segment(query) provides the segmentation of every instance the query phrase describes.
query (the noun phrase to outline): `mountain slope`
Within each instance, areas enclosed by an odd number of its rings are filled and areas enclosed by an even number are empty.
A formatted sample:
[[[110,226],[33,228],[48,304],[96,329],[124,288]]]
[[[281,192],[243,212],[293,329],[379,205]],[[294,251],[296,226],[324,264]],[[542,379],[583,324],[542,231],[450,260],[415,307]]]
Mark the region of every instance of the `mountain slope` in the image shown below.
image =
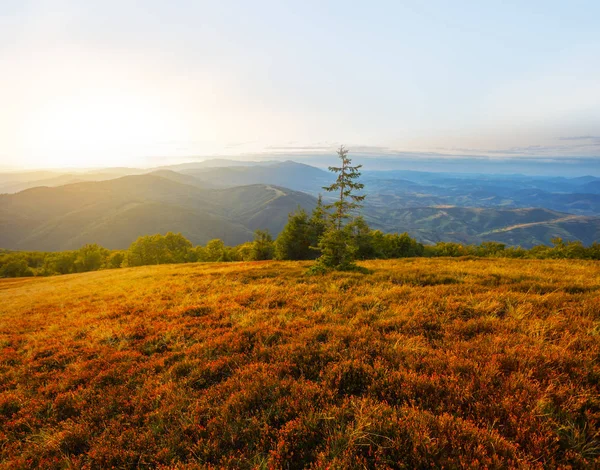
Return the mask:
[[[243,224],[252,230],[261,229],[267,229],[273,234],[280,233],[288,219],[288,214],[300,207],[310,211],[316,204],[315,198],[305,193],[290,190],[284,187],[257,184],[255,185],[243,186],[215,191],[209,197],[216,204],[222,204],[223,210],[226,216]]]
[[[0,195],[0,248],[60,250],[80,247],[83,243],[98,242],[109,248],[125,248],[140,235],[173,231],[182,233],[195,244],[203,244],[211,238],[221,238],[229,245],[251,240],[255,229],[268,229],[275,237],[287,222],[288,214],[300,207],[311,210],[316,202],[315,197],[286,187],[301,188],[314,193],[333,176],[314,167],[290,162],[270,162],[259,165],[210,168],[176,171],[166,169],[104,181],[76,183],[58,187],[38,187],[10,195]],[[539,181],[498,178],[471,180],[443,175],[411,175],[421,179],[423,183],[414,183],[390,171],[390,177],[377,180],[370,175],[365,179],[367,198],[363,212],[370,226],[389,232],[408,232],[424,243],[443,241],[471,243],[493,240],[526,247],[541,243],[548,244],[555,237],[592,243],[600,238],[600,218],[584,214],[595,214],[600,206],[600,194],[552,193],[531,186]],[[535,209],[540,203],[566,210]],[[535,202],[525,208],[515,208],[530,201]],[[583,178],[583,185],[595,183]]]
[[[195,244],[204,244],[209,240],[215,238],[223,239],[227,244],[236,245],[252,239],[253,235],[252,231],[240,224],[214,214],[184,208],[168,204],[156,202],[144,202],[124,208],[121,212],[109,215],[100,221],[89,225],[86,231],[72,239],[71,246],[80,246],[93,241],[107,247],[126,247],[139,236],[143,234],[166,233],[170,231],[181,232],[184,236]]]
[[[183,170],[181,172],[195,177],[201,180],[224,186],[231,187],[255,184],[269,184],[288,188],[300,191],[319,191],[333,179],[331,174],[315,167],[290,161],[284,161],[261,165],[247,166],[224,167]]]
[[[521,245],[525,247],[529,247],[540,244],[550,245],[552,239],[558,237],[568,240],[578,240],[587,245],[591,244],[600,240],[600,218],[569,215],[552,221],[526,224],[508,227],[496,230],[490,233],[480,234],[480,237],[484,240],[490,240],[499,241],[511,245]]]
[[[82,172],[57,173],[47,172],[32,172],[12,174],[0,174],[0,194],[13,194],[27,189],[45,186],[56,187],[81,182],[102,181],[119,178],[125,176],[135,175],[147,173],[147,170],[132,168],[106,168],[106,169]]]
[[[276,236],[286,223],[288,213],[299,206],[311,209],[316,202],[311,196],[282,188],[260,185],[222,190],[210,190],[178,182],[156,175],[126,176],[110,181],[80,183],[53,188],[44,187],[31,189],[14,195],[0,195],[0,247],[11,249],[62,250],[76,248],[86,243],[99,243],[108,248],[125,248],[140,235],[171,231],[180,232],[195,244],[203,244],[213,238],[221,238],[228,244],[238,244],[252,239],[255,228],[267,228]],[[191,178],[185,175],[177,175],[182,179]]]
[[[581,187],[582,192],[596,194],[600,194],[600,180],[594,180],[588,182]]]
[[[543,209],[513,209],[471,208],[447,206],[404,208],[383,214],[379,213],[367,217],[368,222],[375,227],[379,227],[387,231],[406,231],[425,243],[435,243],[439,241],[445,241],[465,243],[480,243],[484,241],[498,241],[513,245],[528,247],[539,244],[550,244],[552,238],[561,237],[567,240],[579,240],[588,245],[600,239],[600,217],[591,217],[574,215]]]
[[[559,178],[535,178],[516,175],[511,177],[496,175],[460,175],[408,172],[365,172],[364,183],[369,196],[370,204],[396,209],[420,206],[449,205],[467,207],[485,207],[526,208],[537,207],[582,215],[600,215],[600,187],[594,177],[586,177],[573,179]]]
[[[222,187],[222,185],[215,184],[209,181],[205,181],[197,178],[191,175],[186,174],[178,172],[171,170],[156,170],[148,173],[148,175],[161,177],[178,183],[194,186],[206,189],[213,189]]]
[[[190,162],[159,167],[158,170],[169,170],[177,172],[187,170],[193,170],[209,168],[240,167],[249,166],[259,166],[270,165],[274,163],[279,163],[276,161],[259,161],[237,160],[218,158],[217,158],[194,162]]]

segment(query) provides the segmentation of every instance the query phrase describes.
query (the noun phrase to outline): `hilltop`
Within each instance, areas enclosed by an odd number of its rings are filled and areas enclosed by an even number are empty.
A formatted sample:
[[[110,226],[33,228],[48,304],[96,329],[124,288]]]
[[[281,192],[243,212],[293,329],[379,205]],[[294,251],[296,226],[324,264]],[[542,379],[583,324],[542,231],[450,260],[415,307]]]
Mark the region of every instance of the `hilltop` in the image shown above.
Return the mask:
[[[205,244],[209,239],[220,238],[232,246],[252,239],[253,231],[259,228],[279,233],[287,221],[288,214],[300,206],[311,210],[317,199],[304,193],[263,184],[216,190],[213,185],[192,181],[184,174],[162,172],[158,174],[135,175],[97,182],[84,182],[55,187],[37,187],[15,194],[0,195],[0,247],[23,250],[31,249],[56,251],[77,248],[86,243],[98,243],[110,249],[126,248],[139,236],[153,233],[180,232],[195,244]]]
[[[308,263],[286,262],[168,265],[23,280],[0,280],[0,459],[7,468],[122,467],[156,466],[252,468],[400,468],[464,467],[481,468],[591,468],[600,465],[600,336],[598,332],[600,266],[593,262],[568,260],[408,259],[363,263],[373,274],[335,273],[314,277],[305,275]]]
[[[195,168],[182,170],[182,173],[190,175],[200,180],[219,184],[224,187],[229,187],[252,184],[265,183],[286,187],[296,190],[310,192],[322,192],[322,186],[329,184],[332,180],[331,174],[316,167],[291,161],[273,162],[267,164],[248,166],[209,167]]]

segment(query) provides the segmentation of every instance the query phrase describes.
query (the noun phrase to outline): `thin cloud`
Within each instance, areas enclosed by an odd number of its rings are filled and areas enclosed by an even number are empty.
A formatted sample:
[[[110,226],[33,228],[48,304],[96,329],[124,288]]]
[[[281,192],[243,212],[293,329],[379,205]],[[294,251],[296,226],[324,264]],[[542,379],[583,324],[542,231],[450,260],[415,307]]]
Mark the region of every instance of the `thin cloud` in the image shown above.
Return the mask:
[[[570,138],[568,140],[575,143],[560,145],[540,145],[520,146],[498,149],[453,148],[436,148],[441,151],[454,154],[461,153],[469,155],[474,154],[480,154],[501,157],[499,156],[514,157],[546,157],[567,158],[572,156],[583,157],[600,157],[600,139],[588,141],[590,139]],[[559,139],[564,141],[565,139]]]
[[[567,141],[571,141],[592,140],[600,140],[600,136],[587,135],[585,136],[572,136],[562,137],[558,140]]]
[[[258,142],[255,140],[253,141],[233,142],[226,145],[225,148],[228,149],[236,148],[241,147],[248,145],[256,144]]]
[[[284,151],[327,151],[333,149],[329,146],[267,146],[265,150]]]

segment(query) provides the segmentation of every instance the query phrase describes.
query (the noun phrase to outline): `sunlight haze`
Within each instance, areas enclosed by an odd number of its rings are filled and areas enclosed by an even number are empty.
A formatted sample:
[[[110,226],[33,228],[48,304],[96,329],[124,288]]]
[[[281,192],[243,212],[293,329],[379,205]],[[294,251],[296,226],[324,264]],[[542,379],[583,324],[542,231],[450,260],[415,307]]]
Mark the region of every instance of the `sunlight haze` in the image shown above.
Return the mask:
[[[600,0],[0,0],[0,469],[438,469],[600,469]]]
[[[340,143],[367,149],[373,155],[407,152],[504,157],[598,157],[600,153],[600,6],[596,1],[457,2],[227,1],[218,2],[196,1],[23,1],[4,0],[0,5],[0,168],[149,166],[186,161],[193,157],[234,156],[244,158],[260,155],[329,152]]]

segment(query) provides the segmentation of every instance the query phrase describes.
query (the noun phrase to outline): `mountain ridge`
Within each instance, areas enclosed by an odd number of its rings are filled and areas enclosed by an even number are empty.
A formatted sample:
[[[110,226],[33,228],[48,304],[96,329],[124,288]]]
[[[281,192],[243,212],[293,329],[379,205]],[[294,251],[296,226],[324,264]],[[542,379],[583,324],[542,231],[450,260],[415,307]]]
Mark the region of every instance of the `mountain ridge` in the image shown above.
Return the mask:
[[[45,249],[52,250],[76,248],[78,244],[97,242],[112,248],[123,248],[139,235],[179,230],[195,244],[202,244],[211,238],[221,238],[229,245],[251,240],[255,229],[268,229],[275,237],[287,222],[288,214],[300,207],[310,211],[316,203],[315,195],[332,180],[332,174],[306,164],[287,160],[234,166],[238,162],[228,161],[232,166],[195,168],[180,171],[161,169],[99,181],[80,181],[54,187],[45,186],[30,188],[15,194],[0,195],[0,247],[14,249]],[[443,241],[474,243],[491,240],[527,247],[541,243],[548,244],[555,237],[592,243],[599,237],[600,194],[550,193],[545,188],[554,184],[560,189],[577,188],[597,182],[595,177],[567,178],[550,178],[512,177],[493,175],[477,180],[455,175],[420,172],[393,171],[374,179],[373,172],[367,172],[364,179],[367,195],[363,212],[371,227],[386,231],[407,232],[424,243]],[[108,172],[117,175],[132,169],[116,169]],[[402,178],[409,175],[416,181]]]
[[[0,227],[5,228],[0,234],[0,246],[11,249],[35,249],[52,251],[77,248],[84,243],[100,243],[109,248],[125,248],[139,236],[151,233],[171,231],[181,232],[196,244],[203,244],[212,238],[222,238],[227,244],[238,244],[252,239],[252,232],[257,228],[266,228],[278,234],[287,220],[287,214],[300,205],[309,210],[317,203],[312,196],[282,188],[275,189],[270,185],[253,185],[227,190],[208,190],[176,182],[154,175],[140,175],[93,183],[78,183],[55,188],[33,188],[14,195],[0,195]]]

